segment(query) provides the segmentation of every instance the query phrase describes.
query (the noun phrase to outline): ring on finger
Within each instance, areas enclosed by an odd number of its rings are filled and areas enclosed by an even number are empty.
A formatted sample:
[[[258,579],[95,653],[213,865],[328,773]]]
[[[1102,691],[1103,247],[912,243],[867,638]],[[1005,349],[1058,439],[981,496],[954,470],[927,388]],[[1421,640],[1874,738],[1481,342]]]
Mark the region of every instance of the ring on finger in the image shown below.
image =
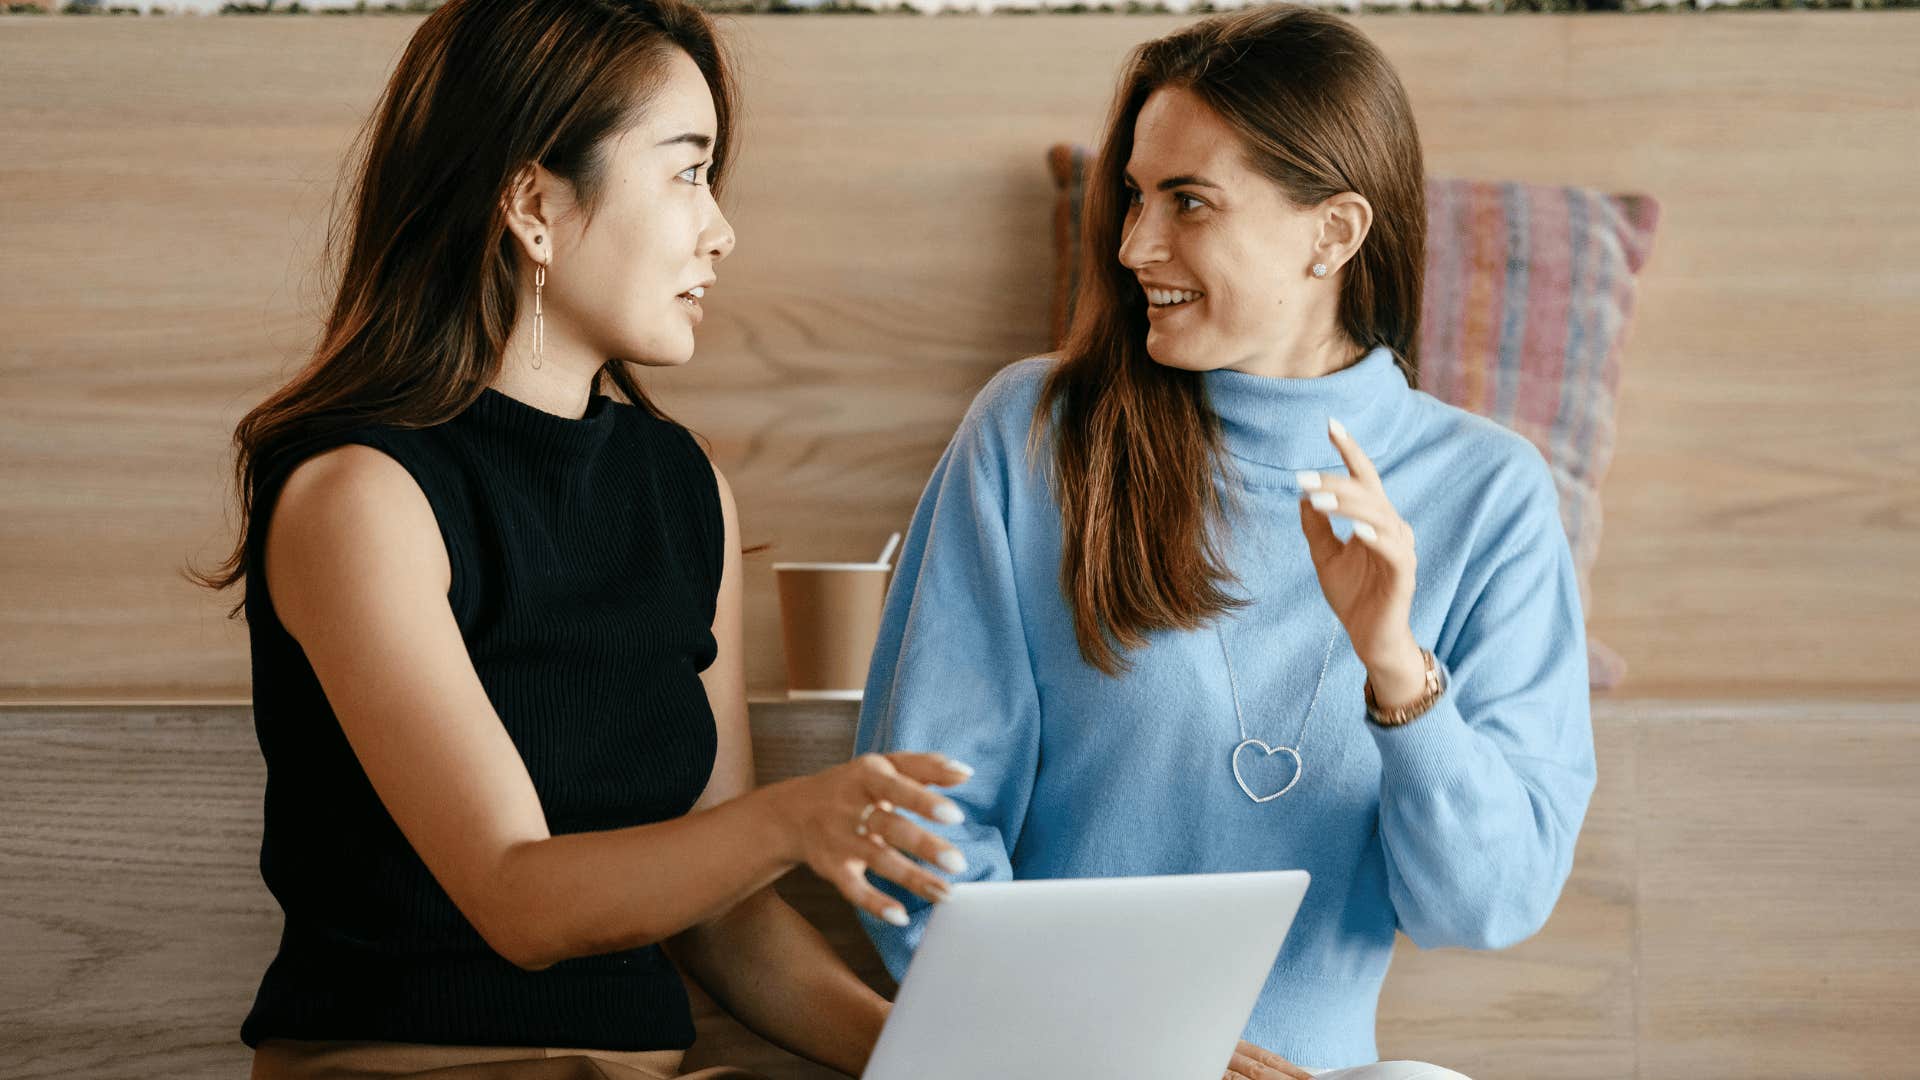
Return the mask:
[[[870,830],[869,821],[876,812],[892,810],[891,804],[884,800],[866,803],[860,813],[854,831],[854,835],[862,837],[867,836]]]

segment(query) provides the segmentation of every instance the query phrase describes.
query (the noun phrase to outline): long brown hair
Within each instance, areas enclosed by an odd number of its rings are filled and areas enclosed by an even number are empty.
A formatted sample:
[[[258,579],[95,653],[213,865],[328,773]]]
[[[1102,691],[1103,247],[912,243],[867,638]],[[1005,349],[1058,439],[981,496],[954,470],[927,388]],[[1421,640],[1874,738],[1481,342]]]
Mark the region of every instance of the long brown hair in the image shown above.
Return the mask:
[[[1137,116],[1154,90],[1176,86],[1193,92],[1241,136],[1249,163],[1302,209],[1349,190],[1365,196],[1376,213],[1371,230],[1346,271],[1337,319],[1357,347],[1389,347],[1411,386],[1418,383],[1416,347],[1425,241],[1424,174],[1419,140],[1404,87],[1380,51],[1344,20],[1319,11],[1283,4],[1210,18],[1134,49],[1111,108],[1103,145],[1088,176],[1075,317],[1033,420],[1033,445],[1052,440],[1051,478],[1064,523],[1061,579],[1084,660],[1111,675],[1127,669],[1121,651],[1141,647],[1152,630],[1197,628],[1244,603],[1226,590],[1232,580],[1217,540],[1229,514],[1212,479],[1223,464],[1221,434],[1200,374],[1158,365],[1146,351],[1147,318],[1136,278],[1117,259],[1127,207],[1124,179]]]
[[[240,533],[230,556],[211,572],[188,572],[199,583],[218,590],[244,580],[256,495],[282,452],[364,424],[422,428],[449,420],[474,403],[496,376],[517,311],[517,250],[505,223],[504,196],[531,162],[570,182],[588,222],[603,195],[610,138],[632,123],[664,78],[666,62],[677,49],[694,59],[712,93],[718,124],[710,174],[717,195],[731,158],[735,91],[729,64],[707,16],[681,0],[451,0],[426,17],[412,37],[348,158],[359,163],[345,200],[348,216],[343,222],[338,203],[330,223],[326,255],[342,269],[330,314],[306,368],[243,418],[234,433]],[[662,417],[622,361],[610,359],[594,378],[596,392],[608,380],[628,401]]]

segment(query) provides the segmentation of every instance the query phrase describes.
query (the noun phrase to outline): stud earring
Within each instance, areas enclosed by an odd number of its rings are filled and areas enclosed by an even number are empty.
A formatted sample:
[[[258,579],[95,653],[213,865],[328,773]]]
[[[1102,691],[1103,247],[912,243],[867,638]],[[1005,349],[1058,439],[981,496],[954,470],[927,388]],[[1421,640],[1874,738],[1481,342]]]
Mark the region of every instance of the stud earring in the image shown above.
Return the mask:
[[[1317,263],[1312,266],[1311,271],[1312,275],[1316,278],[1324,278],[1328,272],[1328,268],[1326,264],[1322,263]]]

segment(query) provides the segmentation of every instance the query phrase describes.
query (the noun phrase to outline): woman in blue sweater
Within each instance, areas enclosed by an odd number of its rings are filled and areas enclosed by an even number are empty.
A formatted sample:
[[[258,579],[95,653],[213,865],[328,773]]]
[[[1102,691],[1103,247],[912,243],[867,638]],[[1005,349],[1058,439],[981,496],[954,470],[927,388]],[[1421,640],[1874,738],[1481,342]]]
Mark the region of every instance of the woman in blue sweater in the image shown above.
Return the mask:
[[[1523,437],[1419,392],[1416,347],[1424,253],[1423,163],[1405,91],[1377,48],[1336,17],[1300,9],[1267,8],[1204,21],[1137,50],[1123,78],[1089,188],[1078,312],[1062,352],[1006,368],[978,395],[929,481],[903,549],[866,689],[859,749],[941,751],[978,769],[954,794],[967,822],[941,831],[964,853],[969,881],[1306,868],[1313,884],[1253,1014],[1234,1070],[1253,1078],[1374,1062],[1374,1011],[1398,930],[1422,947],[1505,948],[1542,928],[1566,879],[1595,777],[1581,603],[1547,463]],[[924,927],[928,905],[900,892],[913,918],[904,929],[863,917],[889,968],[900,977]]]

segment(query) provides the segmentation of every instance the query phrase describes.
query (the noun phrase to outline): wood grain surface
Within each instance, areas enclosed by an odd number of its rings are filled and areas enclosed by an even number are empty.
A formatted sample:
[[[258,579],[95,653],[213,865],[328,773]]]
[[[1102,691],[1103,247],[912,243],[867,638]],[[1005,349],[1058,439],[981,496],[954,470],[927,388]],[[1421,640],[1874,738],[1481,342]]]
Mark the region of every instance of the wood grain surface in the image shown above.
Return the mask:
[[[1920,808],[1912,777],[1920,774],[1920,703],[1750,703],[1634,701],[1597,702],[1594,719],[1600,778],[1569,883],[1546,929],[1506,952],[1420,951],[1402,938],[1380,1002],[1381,1054],[1446,1063],[1480,1080],[1907,1076],[1919,1058],[1920,920],[1910,899],[1920,887],[1912,829]],[[0,1018],[0,1077],[196,1077],[242,1075],[248,1060],[237,1031],[277,940],[281,914],[257,874],[263,770],[245,708],[0,709]],[[852,748],[854,707],[756,702],[751,715],[762,782],[840,762]],[[744,1064],[783,1080],[834,1075],[767,1045],[697,995],[700,1037],[690,1062]],[[890,984],[847,905],[804,871],[784,879],[780,888],[876,987]]]
[[[1920,400],[1920,206],[1910,187],[1920,148],[1920,12],[1611,17],[1366,16],[1358,20],[1397,64],[1414,100],[1432,173],[1585,184],[1655,194],[1665,210],[1631,340],[1590,625],[1632,665],[1624,694],[1670,698],[1913,696],[1920,625],[1920,446],[1911,417]],[[0,18],[0,238],[9,256],[0,312],[0,694],[246,697],[245,634],[176,571],[228,543],[227,441],[235,421],[303,358],[327,299],[317,242],[345,149],[416,18],[54,19]],[[739,496],[746,541],[773,545],[748,565],[748,672],[757,691],[782,684],[771,560],[869,558],[907,519],[930,469],[975,390],[999,367],[1043,346],[1047,321],[1049,188],[1040,154],[1051,141],[1094,138],[1122,53],[1180,19],[1054,16],[1025,18],[727,19],[746,97],[745,149],[728,205],[741,245],[723,269],[694,364],[653,376],[652,388],[674,413],[707,437]]]

